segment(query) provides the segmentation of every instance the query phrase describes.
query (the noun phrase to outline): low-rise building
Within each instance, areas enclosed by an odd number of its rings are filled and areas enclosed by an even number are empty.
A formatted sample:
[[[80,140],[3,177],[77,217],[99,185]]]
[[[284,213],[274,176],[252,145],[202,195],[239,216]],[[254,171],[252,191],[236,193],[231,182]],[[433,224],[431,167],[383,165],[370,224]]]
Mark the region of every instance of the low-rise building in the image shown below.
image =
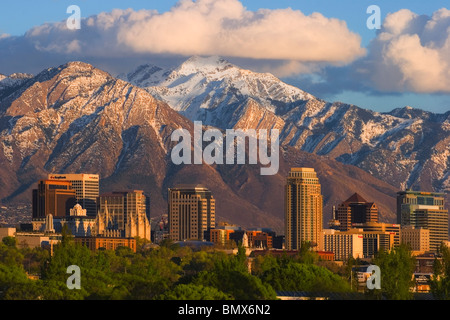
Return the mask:
[[[61,234],[56,233],[38,232],[32,231],[34,232],[22,232],[18,231],[15,235],[18,248],[30,248],[41,247],[49,249],[50,253],[53,254],[53,246],[61,242]]]
[[[111,237],[75,237],[75,242],[86,246],[90,249],[94,251],[102,248],[106,250],[114,250],[121,246],[125,247],[129,247],[133,252],[136,252],[136,238]]]
[[[1,227],[0,230],[0,241],[5,237],[14,237],[16,232],[16,228],[5,227]]]
[[[364,256],[363,247],[363,232],[357,233],[353,231],[349,232],[345,231],[340,231],[333,229],[323,229],[323,237],[322,246],[321,250],[325,251],[329,251],[334,253],[334,259],[344,261],[351,257],[355,258],[361,258]]]
[[[417,228],[413,226],[404,226],[401,231],[402,243],[409,245],[414,255],[422,254],[426,252],[430,251],[430,231],[427,229],[419,227]]]

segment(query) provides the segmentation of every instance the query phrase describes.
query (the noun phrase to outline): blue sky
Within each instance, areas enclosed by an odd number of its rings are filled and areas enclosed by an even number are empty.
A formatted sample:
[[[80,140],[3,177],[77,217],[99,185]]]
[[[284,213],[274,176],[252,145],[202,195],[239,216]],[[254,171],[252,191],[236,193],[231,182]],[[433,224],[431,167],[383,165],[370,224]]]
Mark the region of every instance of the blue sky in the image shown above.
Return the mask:
[[[14,1],[3,1],[0,5],[0,40],[3,33],[19,38],[32,28],[43,24],[64,21],[70,15],[66,13],[67,6],[75,4],[81,8],[82,17],[86,18],[104,12],[110,12],[114,8],[124,9],[131,8],[136,11],[141,9],[156,10],[160,13],[168,12],[178,2],[173,0],[136,0],[126,1],[114,0],[110,1],[90,0],[77,1],[73,0],[18,0]],[[242,0],[241,2],[247,11],[256,11],[261,8],[274,9],[290,8],[298,10],[307,16],[317,11],[327,18],[336,18],[346,23],[349,31],[358,34],[361,38],[361,47],[367,49],[370,43],[377,35],[376,30],[369,30],[366,26],[366,21],[369,16],[366,12],[367,7],[371,5],[378,5],[381,10],[382,20],[389,13],[397,12],[402,9],[407,9],[419,15],[432,16],[434,12],[445,7],[450,8],[445,1],[406,1],[402,0],[390,1],[342,0],[302,0],[283,1],[265,0]],[[304,89],[321,98],[332,101],[337,100],[380,111],[388,111],[396,107],[401,107],[407,105],[440,113],[450,110],[450,92],[433,92],[428,89],[422,89],[421,84],[406,82],[405,87],[398,90],[394,88],[391,93],[387,89],[379,90],[383,83],[371,87],[359,88],[355,83],[343,86],[341,90],[332,90],[333,83],[317,86],[308,82],[310,77],[291,75],[281,78]],[[316,72],[325,79],[339,79],[330,75],[341,71],[334,64],[328,64]],[[360,57],[356,53],[352,62],[344,61],[348,68],[355,68],[352,63]],[[0,62],[0,73],[7,73],[8,69],[3,70]],[[44,59],[36,57],[36,63]],[[344,75],[349,72],[345,69]]]

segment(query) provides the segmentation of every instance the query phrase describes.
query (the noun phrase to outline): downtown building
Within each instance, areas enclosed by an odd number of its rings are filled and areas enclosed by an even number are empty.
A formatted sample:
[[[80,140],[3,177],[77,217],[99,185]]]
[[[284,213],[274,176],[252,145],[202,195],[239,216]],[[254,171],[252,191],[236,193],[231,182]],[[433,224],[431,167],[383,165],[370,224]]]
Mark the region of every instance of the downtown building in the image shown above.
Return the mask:
[[[369,202],[365,200],[362,196],[355,192],[353,195],[343,202],[337,206],[336,211],[337,220],[339,221],[339,230],[344,231],[351,229],[353,226],[353,224],[361,224],[371,222],[378,222],[378,209],[377,205],[373,202]]]
[[[399,247],[401,240],[401,226],[398,224],[383,223],[375,222],[367,222],[365,223],[353,223],[351,228],[361,229],[365,232],[375,232],[384,233],[392,235],[392,241],[388,240],[393,243],[389,245],[392,247]]]
[[[444,193],[439,193],[408,190],[397,192],[397,221],[402,227],[409,226],[416,228],[421,228],[429,230],[429,245],[430,251],[438,252],[441,244],[449,240],[448,225],[448,211],[444,207]]]
[[[334,253],[336,260],[344,261],[351,257],[355,258],[374,258],[375,256],[380,250],[389,251],[394,247],[395,241],[395,233],[390,231],[374,230],[368,231],[361,228],[352,228],[346,231],[341,231],[333,229],[325,229],[322,233],[323,238],[321,248],[321,250]]]
[[[125,191],[118,191],[102,194],[98,197],[98,212],[96,218],[96,230],[95,234],[99,237],[124,238],[132,238],[139,237],[147,240],[151,240],[151,228],[146,209],[147,198],[144,194],[143,190],[127,190]]]
[[[215,200],[210,190],[201,185],[181,185],[176,187],[168,189],[168,212],[169,236],[173,241],[196,240],[204,240],[209,241],[210,237],[209,233],[211,229],[215,229]]]
[[[87,210],[87,215],[96,217],[97,211],[97,199],[99,195],[99,175],[97,174],[79,173],[81,174],[48,174],[48,180],[61,181],[70,181],[71,183],[72,189],[74,189],[76,193],[76,198],[77,202],[82,206],[82,208]]]
[[[302,244],[307,242],[311,244],[313,249],[317,251],[321,246],[323,222],[323,198],[321,192],[321,186],[316,173],[313,168],[291,168],[287,178],[285,189],[285,245],[287,250],[299,250]]]
[[[417,228],[408,224],[407,226],[402,227],[401,232],[401,242],[410,246],[410,248],[414,255],[423,254],[430,251],[430,230],[422,228]]]
[[[323,233],[323,239],[321,247],[321,251],[332,252],[334,253],[334,259],[341,261],[346,261],[350,258],[364,258],[364,238],[362,230],[360,232],[348,231],[341,231],[333,229],[324,229],[322,233]]]
[[[37,188],[32,190],[32,220],[43,220],[50,214],[55,218],[68,216],[70,213],[70,209],[73,208],[76,203],[76,191],[72,188],[72,184],[70,181],[48,180],[39,180]]]

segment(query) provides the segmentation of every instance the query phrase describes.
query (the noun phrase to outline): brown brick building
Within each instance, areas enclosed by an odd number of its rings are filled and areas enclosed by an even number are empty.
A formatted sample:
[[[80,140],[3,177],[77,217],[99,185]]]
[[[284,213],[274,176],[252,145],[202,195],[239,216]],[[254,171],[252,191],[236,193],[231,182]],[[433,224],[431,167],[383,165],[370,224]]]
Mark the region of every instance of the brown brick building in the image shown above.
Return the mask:
[[[337,212],[337,219],[340,224],[340,231],[346,231],[351,229],[353,224],[358,224],[370,222],[378,222],[378,208],[374,202],[367,202],[362,196],[355,192],[352,196],[337,206],[336,210]]]

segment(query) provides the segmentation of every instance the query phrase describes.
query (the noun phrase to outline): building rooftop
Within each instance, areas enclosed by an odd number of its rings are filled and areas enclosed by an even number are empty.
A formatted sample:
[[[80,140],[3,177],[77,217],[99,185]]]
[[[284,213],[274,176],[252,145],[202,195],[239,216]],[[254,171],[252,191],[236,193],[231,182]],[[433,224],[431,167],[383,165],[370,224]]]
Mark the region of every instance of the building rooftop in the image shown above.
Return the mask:
[[[169,189],[207,189],[204,185],[200,184],[179,184],[172,188]]]
[[[360,194],[356,193],[353,194],[353,195],[343,202],[347,204],[350,203],[367,203],[367,200],[363,198]]]
[[[290,171],[299,172],[315,172],[314,168],[300,167],[294,167],[290,169],[292,170]]]
[[[108,197],[115,196],[122,196],[128,193],[142,193],[145,191],[141,190],[130,189],[126,190],[115,191],[103,193],[98,196],[103,197],[110,196]]]
[[[397,192],[398,195],[407,194],[422,195],[433,196],[437,196],[441,197],[445,196],[445,193],[433,192],[420,191],[416,191],[409,189],[406,190]]]

